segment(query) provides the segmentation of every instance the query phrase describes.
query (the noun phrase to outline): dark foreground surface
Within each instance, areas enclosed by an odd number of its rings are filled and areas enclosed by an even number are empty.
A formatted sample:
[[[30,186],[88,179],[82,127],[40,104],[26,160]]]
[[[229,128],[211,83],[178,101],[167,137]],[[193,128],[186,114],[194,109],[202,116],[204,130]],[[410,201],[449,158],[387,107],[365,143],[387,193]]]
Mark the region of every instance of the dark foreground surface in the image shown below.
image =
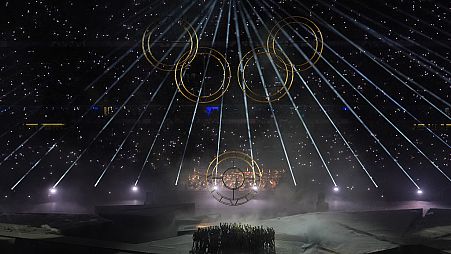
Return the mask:
[[[255,216],[240,217],[204,213],[198,209],[194,210],[192,203],[174,208],[174,206],[153,208],[146,206],[130,206],[112,207],[105,212],[106,207],[98,208],[98,215],[56,214],[33,214],[27,213],[17,214],[3,214],[0,218],[0,245],[1,253],[166,253],[189,253],[193,244],[192,234],[198,227],[234,222],[273,228],[275,232],[275,253],[451,253],[451,209],[433,209],[426,210],[420,209],[386,210],[347,212],[317,212],[267,218],[259,218]]]

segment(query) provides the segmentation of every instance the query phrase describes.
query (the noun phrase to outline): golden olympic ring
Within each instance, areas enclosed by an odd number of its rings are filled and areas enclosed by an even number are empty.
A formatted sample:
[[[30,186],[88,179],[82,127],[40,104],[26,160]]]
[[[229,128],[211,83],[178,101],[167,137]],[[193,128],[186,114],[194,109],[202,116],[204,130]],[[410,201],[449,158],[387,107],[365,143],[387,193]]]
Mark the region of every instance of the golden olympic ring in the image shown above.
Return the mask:
[[[153,33],[157,28],[157,26],[153,27],[150,31],[150,26],[148,26],[145,31],[142,38],[142,48],[144,55],[149,63],[153,65],[156,68],[163,71],[175,71],[176,67],[176,64],[166,64],[156,59],[152,53],[151,48],[152,43],[151,42],[151,37]],[[177,62],[184,63],[190,63],[195,57],[197,53],[199,40],[196,32],[194,28],[187,22],[183,20],[178,22],[185,30],[189,34],[190,40],[190,49],[188,53],[183,55]]]
[[[237,73],[238,77],[238,83],[240,87],[246,94],[249,98],[255,101],[265,103],[271,102],[279,100],[286,95],[288,90],[291,88],[294,78],[294,69],[293,65],[288,58],[284,61],[279,55],[262,47],[260,47],[246,53],[242,58],[239,65]],[[265,54],[269,57],[267,58],[272,58],[271,54],[275,55],[274,59],[278,59],[285,67],[285,74],[286,76],[282,87],[275,92],[267,95],[262,95],[254,92],[248,85],[245,79],[245,75],[246,69],[249,64],[249,61],[255,57],[255,55],[260,55]]]
[[[200,96],[193,93],[187,88],[183,79],[184,72],[183,69],[190,63],[187,61],[181,61],[185,57],[181,57],[179,61],[177,61],[175,68],[175,82],[179,91],[184,97],[193,102],[198,102],[203,104],[210,103],[220,98],[224,95],[228,88],[230,84],[231,78],[231,71],[229,63],[224,55],[218,51],[212,48],[204,47],[200,47],[195,57],[198,55],[208,55],[212,57],[218,61],[222,67],[224,77],[221,85],[216,91],[211,94],[207,95],[202,95]]]
[[[275,47],[275,43],[277,35],[282,28],[286,26],[294,23],[298,23],[302,24],[308,28],[312,32],[315,37],[315,49],[313,54],[310,58],[310,63],[309,61],[299,64],[294,64],[297,70],[301,71],[306,70],[312,67],[312,65],[317,63],[321,57],[323,50],[324,46],[324,42],[322,33],[318,26],[311,20],[305,17],[297,16],[292,16],[283,19],[276,24],[271,30],[267,40],[267,48],[275,54],[278,55]]]
[[[215,175],[217,172],[217,168],[220,164],[226,160],[237,159],[245,162],[249,166],[253,169],[254,177],[254,183],[258,186],[262,185],[261,184],[263,173],[258,164],[258,163],[247,154],[242,152],[236,151],[229,151],[223,153],[216,157],[210,162],[206,172],[206,182],[209,183],[208,179],[210,175]],[[256,178],[257,176],[258,178],[258,185],[256,181],[255,183]]]

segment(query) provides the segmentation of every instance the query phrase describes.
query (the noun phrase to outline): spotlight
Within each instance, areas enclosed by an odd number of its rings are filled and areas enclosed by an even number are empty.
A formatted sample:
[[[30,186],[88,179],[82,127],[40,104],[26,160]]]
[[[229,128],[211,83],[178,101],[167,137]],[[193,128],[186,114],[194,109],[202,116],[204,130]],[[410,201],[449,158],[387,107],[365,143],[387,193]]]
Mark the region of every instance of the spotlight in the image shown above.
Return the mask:
[[[255,191],[258,191],[258,187],[259,186],[255,185],[251,188]]]
[[[333,189],[334,192],[338,192],[339,191],[339,187],[337,186],[336,185]]]
[[[131,190],[134,192],[136,192],[140,189],[136,186],[132,186]]]
[[[419,190],[418,188],[417,193],[419,195],[423,194],[423,192],[420,188]]]
[[[214,190],[218,190],[218,186],[216,185],[214,185],[213,188]]]
[[[49,191],[51,195],[52,193],[52,195],[57,193],[57,189],[55,188],[50,188]]]

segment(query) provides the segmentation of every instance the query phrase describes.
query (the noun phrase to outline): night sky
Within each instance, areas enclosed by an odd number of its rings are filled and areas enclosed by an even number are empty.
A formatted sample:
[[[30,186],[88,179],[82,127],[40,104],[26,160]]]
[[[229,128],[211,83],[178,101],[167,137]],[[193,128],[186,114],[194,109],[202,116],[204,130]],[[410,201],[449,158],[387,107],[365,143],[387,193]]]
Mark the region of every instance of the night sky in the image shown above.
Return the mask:
[[[290,1],[258,0],[246,1],[182,0],[90,1],[64,1],[57,3],[42,1],[3,1],[0,27],[0,193],[3,200],[46,199],[52,186],[58,195],[69,196],[81,193],[107,198],[130,190],[135,185],[145,191],[162,184],[182,190],[187,175],[195,169],[204,170],[218,152],[237,150],[253,156],[263,170],[285,169],[283,182],[294,188],[332,192],[335,185],[342,195],[370,195],[374,198],[405,196],[412,198],[443,197],[451,190],[451,159],[449,135],[451,130],[451,42],[450,5],[445,1],[373,1],[363,4],[358,1]],[[269,32],[279,21],[292,16],[307,17],[319,27],[325,42],[320,60],[314,64],[307,62],[308,70],[299,70],[294,67],[293,82],[288,94],[270,103],[258,102],[244,94],[237,81],[241,57],[259,47],[265,47]],[[181,95],[174,81],[174,72],[160,70],[146,60],[140,43],[147,27],[154,28],[152,53],[163,62],[172,65],[189,50],[189,38],[179,20],[188,22],[197,33],[200,47],[214,48],[227,59],[230,69],[230,85],[223,96],[210,103],[195,103]],[[189,91],[207,97],[219,88],[225,77],[219,61],[200,53],[185,65],[184,81]],[[275,39],[292,64],[299,65],[314,53],[315,38],[302,23],[292,22],[282,28]],[[283,87],[268,54],[262,53],[249,60],[244,76],[249,87],[265,98],[265,88],[270,94]],[[280,60],[277,66],[283,78],[287,75]]]

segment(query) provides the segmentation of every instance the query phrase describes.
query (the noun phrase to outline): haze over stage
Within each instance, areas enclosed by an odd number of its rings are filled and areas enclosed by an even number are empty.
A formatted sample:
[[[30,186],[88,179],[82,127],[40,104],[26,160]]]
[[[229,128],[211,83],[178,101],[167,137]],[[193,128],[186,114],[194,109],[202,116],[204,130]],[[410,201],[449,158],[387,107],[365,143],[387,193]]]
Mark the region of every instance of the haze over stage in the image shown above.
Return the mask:
[[[261,220],[253,216],[245,217],[233,216],[229,219],[225,219],[210,217],[209,225],[216,225],[220,222],[232,222],[239,221],[247,224],[268,226],[274,228],[276,232],[276,253],[386,253],[382,250],[390,250],[402,246],[417,245],[417,247],[403,247],[405,251],[424,251],[419,253],[443,253],[436,250],[451,252],[451,239],[449,233],[451,229],[451,210],[441,209],[431,209],[426,212],[424,218],[422,209],[412,209],[410,210],[394,210],[363,212],[333,212],[300,214]],[[113,242],[106,238],[99,240],[80,235],[83,229],[68,235],[52,225],[52,215],[47,215],[47,222],[50,222],[50,226],[33,227],[8,224],[0,224],[0,244],[7,250],[18,249],[32,253],[37,250],[48,251],[44,253],[56,253],[61,250],[67,253],[78,253],[92,251],[99,253],[112,253],[119,250],[125,253],[188,253],[192,246],[192,235],[188,234],[164,239],[137,243]],[[58,215],[53,215],[53,224],[57,225]],[[32,218],[39,215],[25,215],[21,216]],[[102,234],[101,229],[90,228]],[[122,219],[126,219],[129,214],[124,213]],[[10,222],[19,219],[12,217]],[[72,252],[67,252],[69,245]],[[139,206],[131,209],[138,210]],[[65,229],[60,223],[59,227]]]

